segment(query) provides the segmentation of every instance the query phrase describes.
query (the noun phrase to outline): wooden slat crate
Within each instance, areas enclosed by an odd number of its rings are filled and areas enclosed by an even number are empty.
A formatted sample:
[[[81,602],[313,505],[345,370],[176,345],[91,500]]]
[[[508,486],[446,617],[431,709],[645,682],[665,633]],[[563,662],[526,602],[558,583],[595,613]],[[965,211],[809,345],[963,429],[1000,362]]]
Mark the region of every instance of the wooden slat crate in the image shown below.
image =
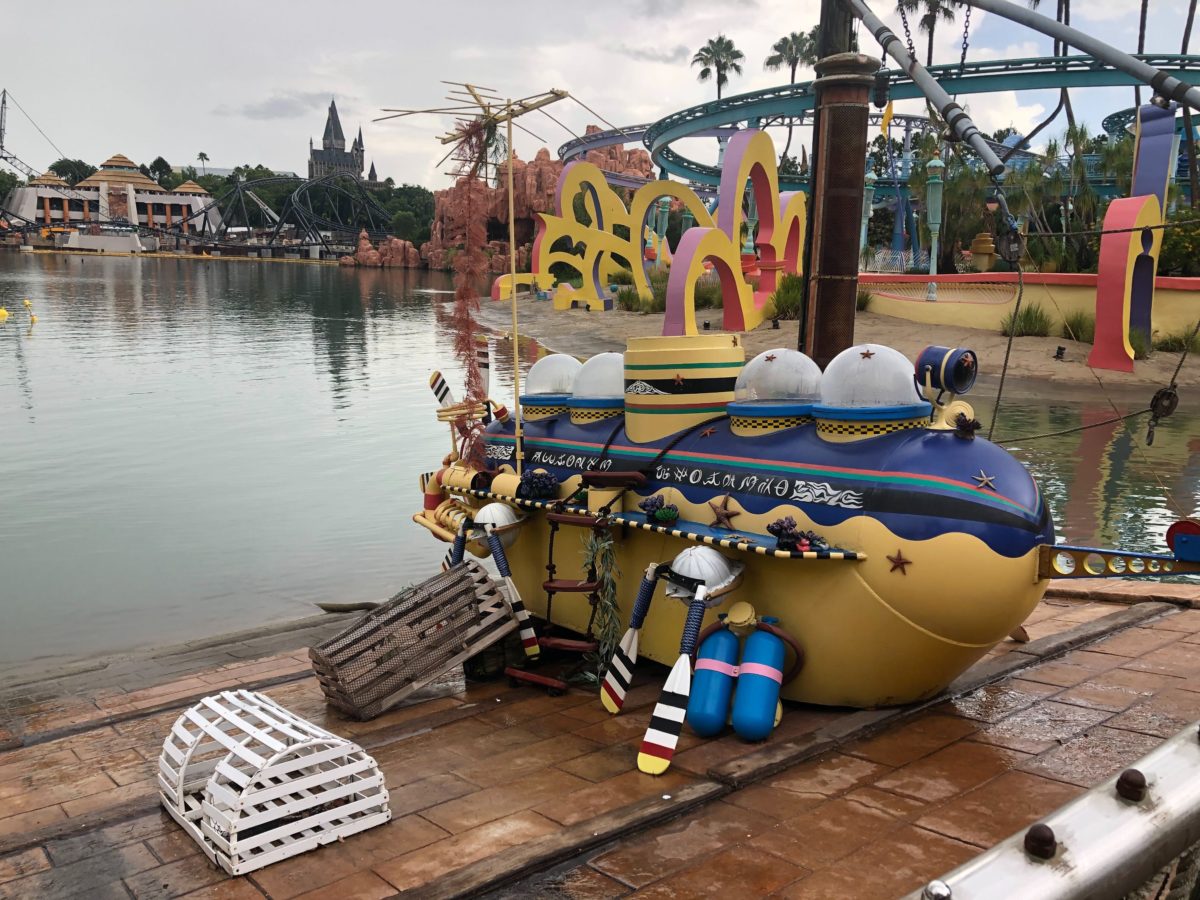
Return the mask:
[[[374,760],[357,745],[303,720],[262,694],[239,689],[204,698],[179,716],[164,742],[159,761],[158,782],[161,802],[170,814],[201,847],[209,858],[231,875],[240,875],[386,822],[391,818],[385,781]]]
[[[375,718],[472,656],[502,639],[518,626],[505,593],[473,559],[456,566],[402,592],[369,613],[346,630],[308,651],[327,702],[361,721]]]

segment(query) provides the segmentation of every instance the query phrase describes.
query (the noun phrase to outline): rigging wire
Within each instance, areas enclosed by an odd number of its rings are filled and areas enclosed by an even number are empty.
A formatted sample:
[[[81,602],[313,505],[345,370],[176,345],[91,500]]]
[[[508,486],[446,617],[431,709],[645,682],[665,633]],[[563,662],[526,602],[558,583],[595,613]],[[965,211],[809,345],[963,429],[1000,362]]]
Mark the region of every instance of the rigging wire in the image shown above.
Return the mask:
[[[55,150],[59,155],[59,157],[65,159],[66,155],[49,137],[36,122],[24,109],[14,96],[11,91],[7,91],[7,96],[41,135]]]
[[[1018,290],[1015,304],[1011,317],[1007,344],[998,387],[988,431],[988,440],[991,441],[999,411],[1007,373],[1016,326],[1023,298],[1024,282],[1024,269],[1018,261],[1017,265],[1018,279]]]

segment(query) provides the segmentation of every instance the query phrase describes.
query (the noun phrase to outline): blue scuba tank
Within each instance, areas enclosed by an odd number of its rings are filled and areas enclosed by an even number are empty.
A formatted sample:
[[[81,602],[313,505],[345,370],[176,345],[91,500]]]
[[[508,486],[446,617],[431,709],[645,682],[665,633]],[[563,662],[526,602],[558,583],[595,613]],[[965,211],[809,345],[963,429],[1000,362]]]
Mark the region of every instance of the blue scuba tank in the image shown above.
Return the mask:
[[[727,723],[739,649],[739,639],[727,628],[720,628],[706,638],[698,650],[690,697],[687,708],[686,719],[693,731],[699,736],[708,737],[718,734]]]
[[[776,711],[781,689],[786,651],[784,642],[777,636],[761,629],[757,629],[746,638],[737,680],[737,689],[733,704],[732,722],[735,732],[748,742],[766,739],[774,728]],[[762,622],[773,625],[779,621],[773,617],[763,617]]]

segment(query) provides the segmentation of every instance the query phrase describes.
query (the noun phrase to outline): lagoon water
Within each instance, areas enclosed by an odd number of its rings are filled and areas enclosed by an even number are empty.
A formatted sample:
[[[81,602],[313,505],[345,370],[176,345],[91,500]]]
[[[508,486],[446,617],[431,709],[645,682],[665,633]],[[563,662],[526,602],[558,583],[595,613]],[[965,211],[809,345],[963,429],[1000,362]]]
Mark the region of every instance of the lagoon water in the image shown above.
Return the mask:
[[[0,253],[0,301],[13,315],[0,330],[0,665],[46,657],[103,653],[143,644],[174,642],[313,613],[313,602],[377,600],[435,571],[443,550],[409,520],[420,504],[417,476],[437,466],[450,441],[434,418],[428,373],[439,367],[456,390],[463,381],[451,351],[450,296],[448,275],[414,271],[360,271],[310,265]],[[1140,421],[1131,434],[1116,425],[1024,444],[1016,452],[1038,473],[1064,540],[1154,551],[1174,515],[1163,499],[1168,490],[1185,513],[1195,513],[1200,495],[1200,416],[1181,412],[1159,429],[1155,446],[1145,449]],[[996,434],[1018,435],[1069,428],[1112,415],[1105,401],[1007,404]],[[29,296],[40,319],[30,334],[20,301]]]

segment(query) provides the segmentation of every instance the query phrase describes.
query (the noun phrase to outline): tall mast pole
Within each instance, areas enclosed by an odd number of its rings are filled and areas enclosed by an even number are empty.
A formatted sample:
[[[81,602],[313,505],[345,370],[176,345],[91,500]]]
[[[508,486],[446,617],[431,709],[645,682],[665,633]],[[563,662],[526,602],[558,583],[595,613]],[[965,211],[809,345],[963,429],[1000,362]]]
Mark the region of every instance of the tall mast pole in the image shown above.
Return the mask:
[[[513,116],[512,101],[508,98],[506,106],[507,180],[508,235],[510,270],[510,285],[512,328],[513,368],[515,427],[515,464],[518,477],[522,475],[523,461],[522,423],[520,399],[519,343],[516,279],[517,272],[516,257],[514,204],[513,149]]]

